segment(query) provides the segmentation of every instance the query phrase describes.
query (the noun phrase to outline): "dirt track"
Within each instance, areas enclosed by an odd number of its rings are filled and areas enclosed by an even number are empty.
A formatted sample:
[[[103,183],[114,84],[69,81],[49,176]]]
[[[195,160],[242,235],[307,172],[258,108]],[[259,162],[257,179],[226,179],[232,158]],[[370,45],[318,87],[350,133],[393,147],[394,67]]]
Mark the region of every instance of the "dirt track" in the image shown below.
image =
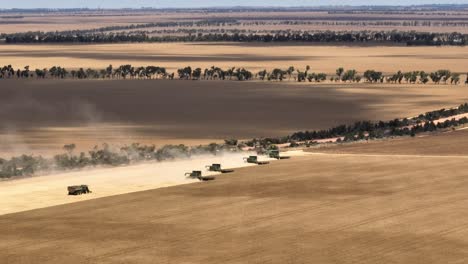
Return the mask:
[[[62,263],[303,263],[463,263],[468,256],[467,169],[466,157],[423,157],[423,148],[421,153],[411,158],[394,156],[324,155],[301,157],[274,163],[270,166],[241,169],[212,183],[187,185],[107,198],[10,215],[0,217],[0,263],[29,263],[33,262]],[[444,142],[452,141],[450,133],[436,138],[432,142],[444,153],[450,153]],[[414,139],[406,139],[405,148],[412,150]],[[461,135],[468,136],[468,131],[460,131]],[[460,148],[468,147],[463,143]]]
[[[169,143],[201,144],[231,138],[245,138],[279,136],[305,129],[326,129],[336,125],[363,120],[384,120],[415,115],[444,107],[451,107],[468,101],[468,90],[463,86],[430,86],[410,85],[324,84],[316,85],[295,83],[207,81],[96,81],[50,80],[12,81],[2,80],[0,92],[0,136],[1,153],[40,153],[60,150],[64,144],[76,143],[81,149],[88,150],[96,144],[141,142],[160,145]]]

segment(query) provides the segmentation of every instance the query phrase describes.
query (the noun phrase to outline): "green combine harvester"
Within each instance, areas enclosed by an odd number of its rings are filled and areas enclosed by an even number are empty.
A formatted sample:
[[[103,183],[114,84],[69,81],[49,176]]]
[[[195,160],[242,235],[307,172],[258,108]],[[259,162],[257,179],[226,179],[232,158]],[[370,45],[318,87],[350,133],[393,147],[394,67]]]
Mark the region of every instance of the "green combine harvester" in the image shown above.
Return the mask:
[[[78,195],[91,193],[87,185],[79,185],[77,186],[69,186],[68,189],[68,195]]]
[[[265,165],[270,163],[266,161],[258,161],[258,157],[256,156],[248,156],[250,157],[246,157],[245,156],[244,161],[248,163],[260,165]]]
[[[200,171],[193,171],[185,174],[185,176],[187,176],[188,177],[186,178],[197,179],[201,181],[211,181],[217,179],[213,176],[202,176],[202,172]]]
[[[205,167],[209,170],[208,171],[224,173],[231,173],[235,171],[231,169],[222,169],[221,164],[211,164],[213,165],[208,165]]]
[[[268,152],[270,158],[273,158],[278,160],[289,159],[292,157],[285,156],[281,156],[279,150],[270,150],[269,153]]]

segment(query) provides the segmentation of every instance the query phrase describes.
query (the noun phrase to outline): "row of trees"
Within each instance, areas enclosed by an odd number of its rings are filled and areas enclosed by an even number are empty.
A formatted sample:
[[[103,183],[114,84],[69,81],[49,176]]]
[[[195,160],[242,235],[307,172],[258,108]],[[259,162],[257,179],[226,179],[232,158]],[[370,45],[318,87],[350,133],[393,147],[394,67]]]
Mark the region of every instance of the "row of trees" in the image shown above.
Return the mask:
[[[245,27],[249,26],[270,25],[307,25],[330,26],[370,26],[413,27],[423,26],[424,27],[464,27],[468,26],[468,23],[464,21],[456,21],[458,20],[446,21],[415,20],[409,21],[391,21],[387,20],[383,21],[359,20],[331,20],[333,21],[325,20],[291,20],[283,20],[276,21],[242,21],[241,26]]]
[[[418,82],[424,84],[428,83],[431,79],[433,83],[438,84],[442,82],[446,84],[449,80],[451,84],[460,84],[460,73],[453,73],[448,70],[439,70],[434,72],[428,73],[424,71],[420,71],[404,72],[399,71],[393,75],[385,77],[382,72],[378,72],[374,70],[369,70],[364,73],[364,77],[368,82],[375,83],[381,83],[385,82],[390,83],[400,83],[404,82],[414,84]],[[468,75],[467,79],[466,83],[468,83]]]
[[[371,42],[404,44],[409,45],[466,45],[468,38],[468,34],[456,33],[441,33],[386,31],[362,31],[358,32],[338,31],[316,31],[312,32],[302,31],[282,31],[274,33],[260,34],[254,33],[246,34],[238,33],[230,34],[226,33],[220,34],[216,33],[202,34],[204,33],[183,35],[151,36],[147,33],[142,31],[134,32],[109,33],[101,32],[63,31],[65,32],[32,32],[8,34],[3,34],[1,37],[8,43],[105,43],[128,42],[173,42],[177,41],[192,42],[220,41],[241,42],[302,42],[325,43],[367,43]]]
[[[15,37],[28,36],[34,34],[39,36],[39,38],[42,38],[53,35],[77,35],[96,34],[110,32],[122,31],[126,31],[131,32],[138,29],[153,28],[168,28],[213,27],[234,26],[238,26],[242,24],[238,20],[227,18],[212,18],[208,19],[193,21],[173,21],[159,22],[147,23],[124,25],[118,25],[95,28],[88,29],[74,30],[57,31],[43,32],[40,31],[23,33],[0,34],[1,38]]]
[[[97,146],[86,153],[84,152],[76,153],[76,144],[64,145],[64,154],[59,154],[50,159],[39,156],[24,155],[7,159],[0,159],[0,178],[7,178],[33,175],[38,172],[45,172],[49,170],[60,171],[78,169],[97,166],[119,166],[146,161],[161,161],[185,158],[189,158],[193,156],[211,154],[215,155],[221,152],[235,152],[240,150],[236,142],[226,141],[226,144],[218,144],[214,143],[207,145],[191,147],[183,145],[167,145],[157,149],[154,145],[141,145],[137,143],[118,148],[104,143],[101,148]]]
[[[92,29],[60,31],[61,32],[36,32],[5,34],[0,34],[0,39],[5,39],[9,42],[14,42],[33,43],[38,41],[43,42],[68,42],[74,40],[69,36],[76,36],[76,42],[88,42],[84,36],[89,35],[97,37],[91,41],[98,42],[108,41],[111,42],[120,42],[130,41],[125,35],[142,36],[156,36],[164,37],[176,35],[179,36],[195,36],[200,37],[211,34],[221,35],[225,34],[229,35],[233,35],[237,34],[246,36],[251,35],[294,35],[306,33],[304,31],[285,28],[283,29],[269,29],[269,26],[309,25],[330,26],[391,26],[395,27],[402,26],[409,26],[414,27],[421,26],[430,27],[431,25],[438,26],[445,26],[458,27],[467,26],[468,22],[442,22],[439,24],[428,21],[424,21],[420,23],[416,21],[395,22],[391,21],[313,21],[291,20],[267,21],[242,21],[227,19],[212,19],[196,21],[184,21],[164,22],[111,26]],[[356,35],[362,32],[353,32],[355,41],[359,40],[376,41],[376,36],[370,36],[363,38],[362,34]],[[401,39],[398,32],[389,37],[378,36],[380,42],[383,39]],[[450,34],[440,35],[433,35],[444,39],[451,38],[455,38]],[[309,34],[322,33],[319,31],[310,31]],[[106,37],[99,36],[103,34],[110,35]],[[142,40],[135,37],[135,41],[142,41]],[[382,31],[386,36],[390,33]],[[151,41],[150,37],[144,41]]]
[[[33,72],[28,65],[22,69],[14,69],[11,65],[0,67],[0,79],[23,78],[36,78],[41,79],[50,78],[107,79],[168,79],[195,80],[235,80],[242,81],[251,80],[274,81],[293,80],[299,82],[321,82],[326,81],[328,77],[326,73],[318,73],[312,72],[310,66],[306,66],[304,70],[291,66],[286,69],[275,68],[271,71],[265,70],[260,71],[255,74],[244,68],[238,68],[234,67],[226,69],[214,66],[205,69],[199,68],[193,68],[189,66],[178,69],[176,73],[169,73],[165,67],[153,66],[137,67],[127,64],[115,68],[111,65],[104,69],[97,70],[89,68],[88,69],[80,68],[77,70],[68,70],[60,66],[55,66],[49,69],[35,69]],[[460,83],[460,73],[453,73],[448,70],[440,70],[429,73],[422,71],[403,72],[399,71],[392,75],[386,76],[381,72],[370,70],[365,71],[362,77],[355,69],[347,70],[341,67],[336,70],[336,74],[330,77],[328,80],[332,82],[361,82],[363,78],[365,82],[374,83],[408,83],[412,84],[419,83],[425,84],[432,80],[432,82],[438,84],[442,82],[456,85]],[[468,83],[468,74],[467,79],[465,83]]]
[[[193,70],[189,67],[182,68],[177,71],[179,79],[192,80],[198,80],[202,79],[207,80],[215,80],[217,79],[224,80],[228,79],[231,80],[233,79],[241,81],[249,80],[253,79],[253,74],[249,71],[244,68],[235,68],[235,67],[224,70],[218,67],[213,66],[210,68],[205,68],[202,72],[202,68],[197,68]]]
[[[459,114],[468,113],[468,104],[466,103],[454,109],[443,109],[426,113],[410,119],[396,119],[385,122],[360,121],[350,125],[340,125],[326,130],[297,132],[289,136],[278,138],[253,139],[249,141],[239,143],[236,139],[226,140],[224,144],[211,144],[203,146],[189,147],[182,145],[168,145],[158,149],[153,145],[141,145],[137,143],[118,148],[105,144],[101,147],[97,147],[87,152],[75,153],[76,145],[72,144],[64,146],[65,153],[54,156],[53,159],[25,155],[18,157],[14,157],[8,160],[0,158],[0,178],[6,178],[31,175],[39,171],[56,170],[69,170],[97,166],[118,166],[145,161],[157,161],[172,160],[178,158],[188,158],[195,155],[214,154],[227,151],[232,152],[241,150],[245,146],[258,147],[262,149],[267,149],[276,144],[290,143],[295,146],[297,141],[313,142],[320,139],[338,138],[338,142],[364,140],[400,136],[414,136],[419,133],[429,132],[467,124],[468,118],[465,117],[457,120],[453,118],[442,122],[433,122],[439,119],[452,117]]]
[[[326,130],[310,131],[302,131],[294,133],[291,135],[279,138],[272,138],[254,139],[244,143],[247,145],[267,148],[273,144],[282,144],[289,143],[294,144],[299,141],[306,142],[312,142],[323,139],[327,139],[338,138],[338,142],[347,141],[353,141],[375,139],[388,137],[405,136],[414,136],[419,133],[428,132],[468,124],[468,118],[453,119],[448,119],[443,122],[435,122],[437,119],[448,118],[461,114],[468,113],[468,102],[453,109],[443,109],[426,113],[410,119],[396,119],[385,122],[383,121],[376,122],[366,121],[360,121],[350,125],[340,125]]]
[[[116,68],[110,65],[105,69],[97,70],[89,68],[87,69],[81,68],[77,70],[73,70],[69,71],[63,67],[55,66],[49,69],[45,68],[31,71],[29,66],[24,67],[24,69],[15,69],[10,65],[0,68],[0,79],[25,78],[37,78],[41,79],[48,78],[58,78],[62,79],[66,78],[91,79],[128,79],[175,79],[175,73],[168,73],[166,68],[157,66],[135,67],[131,65],[122,65]],[[207,80],[225,79],[244,81],[254,79],[253,73],[243,68],[230,68],[226,70],[213,66],[203,70],[200,68],[193,69],[189,66],[177,70],[177,75],[179,79],[186,80],[198,80],[202,79]]]

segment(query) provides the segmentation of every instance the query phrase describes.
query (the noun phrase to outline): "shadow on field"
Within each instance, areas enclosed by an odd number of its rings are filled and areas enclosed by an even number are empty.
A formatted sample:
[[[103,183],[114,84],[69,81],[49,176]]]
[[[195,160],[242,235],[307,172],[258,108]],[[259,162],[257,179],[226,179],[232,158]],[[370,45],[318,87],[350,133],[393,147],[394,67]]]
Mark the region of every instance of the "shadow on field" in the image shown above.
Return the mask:
[[[377,98],[357,98],[351,95],[344,96],[334,88],[309,87],[298,85],[286,85],[278,83],[254,83],[206,81],[195,82],[187,81],[65,81],[42,80],[38,81],[5,81],[0,92],[0,117],[5,125],[25,128],[75,126],[110,123],[134,126],[137,133],[154,134],[171,137],[187,137],[208,138],[273,136],[301,129],[311,128],[326,128],[332,125],[351,122],[365,118],[365,105]]]
[[[88,142],[91,147],[95,144],[118,142],[124,140],[153,142],[158,145],[165,140],[172,140],[171,144],[187,139],[197,140],[221,140],[229,138],[246,139],[256,137],[284,136],[290,133],[305,130],[323,129],[364,120],[385,120],[416,115],[427,111],[460,104],[468,100],[468,91],[447,86],[424,86],[349,84],[316,84],[284,82],[191,81],[147,80],[1,80],[0,97],[0,135],[13,134],[27,142],[45,145],[52,142],[68,143],[80,140]]]
[[[122,52],[116,53],[108,52],[104,53],[96,52],[68,52],[62,51],[58,52],[48,51],[43,51],[39,52],[35,51],[23,51],[19,52],[15,51],[1,51],[0,54],[3,57],[13,57],[24,56],[36,58],[61,58],[82,59],[105,60],[143,61],[155,63],[156,62],[187,62],[187,65],[193,62],[253,62],[276,61],[301,61],[307,58],[311,59],[322,58],[328,58],[332,56],[311,56],[307,57],[301,56],[267,56],[248,54],[250,55],[234,54],[221,54],[201,56],[199,55],[166,55],[148,54],[144,55],[140,54],[126,54]]]

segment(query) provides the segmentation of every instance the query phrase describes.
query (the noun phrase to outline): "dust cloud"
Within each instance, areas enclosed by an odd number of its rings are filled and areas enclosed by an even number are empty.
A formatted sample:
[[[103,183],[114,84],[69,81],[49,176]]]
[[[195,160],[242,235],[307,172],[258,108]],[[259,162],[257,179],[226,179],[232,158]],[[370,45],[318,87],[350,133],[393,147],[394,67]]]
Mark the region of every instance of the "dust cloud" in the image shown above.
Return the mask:
[[[213,175],[217,174],[206,171],[205,166],[214,163],[221,163],[224,168],[237,168],[251,166],[256,166],[244,162],[243,157],[253,154],[246,152],[240,153],[226,153],[218,155],[208,155],[196,156],[190,159],[160,162],[112,168],[93,169],[47,175],[14,180],[0,181],[0,215],[64,204],[122,194],[172,186],[198,182],[198,180],[188,179],[184,174],[193,170],[202,170],[204,175]],[[92,192],[91,194],[76,196],[67,196],[67,186],[85,184],[89,186]],[[266,157],[259,157],[260,160],[271,160]]]

